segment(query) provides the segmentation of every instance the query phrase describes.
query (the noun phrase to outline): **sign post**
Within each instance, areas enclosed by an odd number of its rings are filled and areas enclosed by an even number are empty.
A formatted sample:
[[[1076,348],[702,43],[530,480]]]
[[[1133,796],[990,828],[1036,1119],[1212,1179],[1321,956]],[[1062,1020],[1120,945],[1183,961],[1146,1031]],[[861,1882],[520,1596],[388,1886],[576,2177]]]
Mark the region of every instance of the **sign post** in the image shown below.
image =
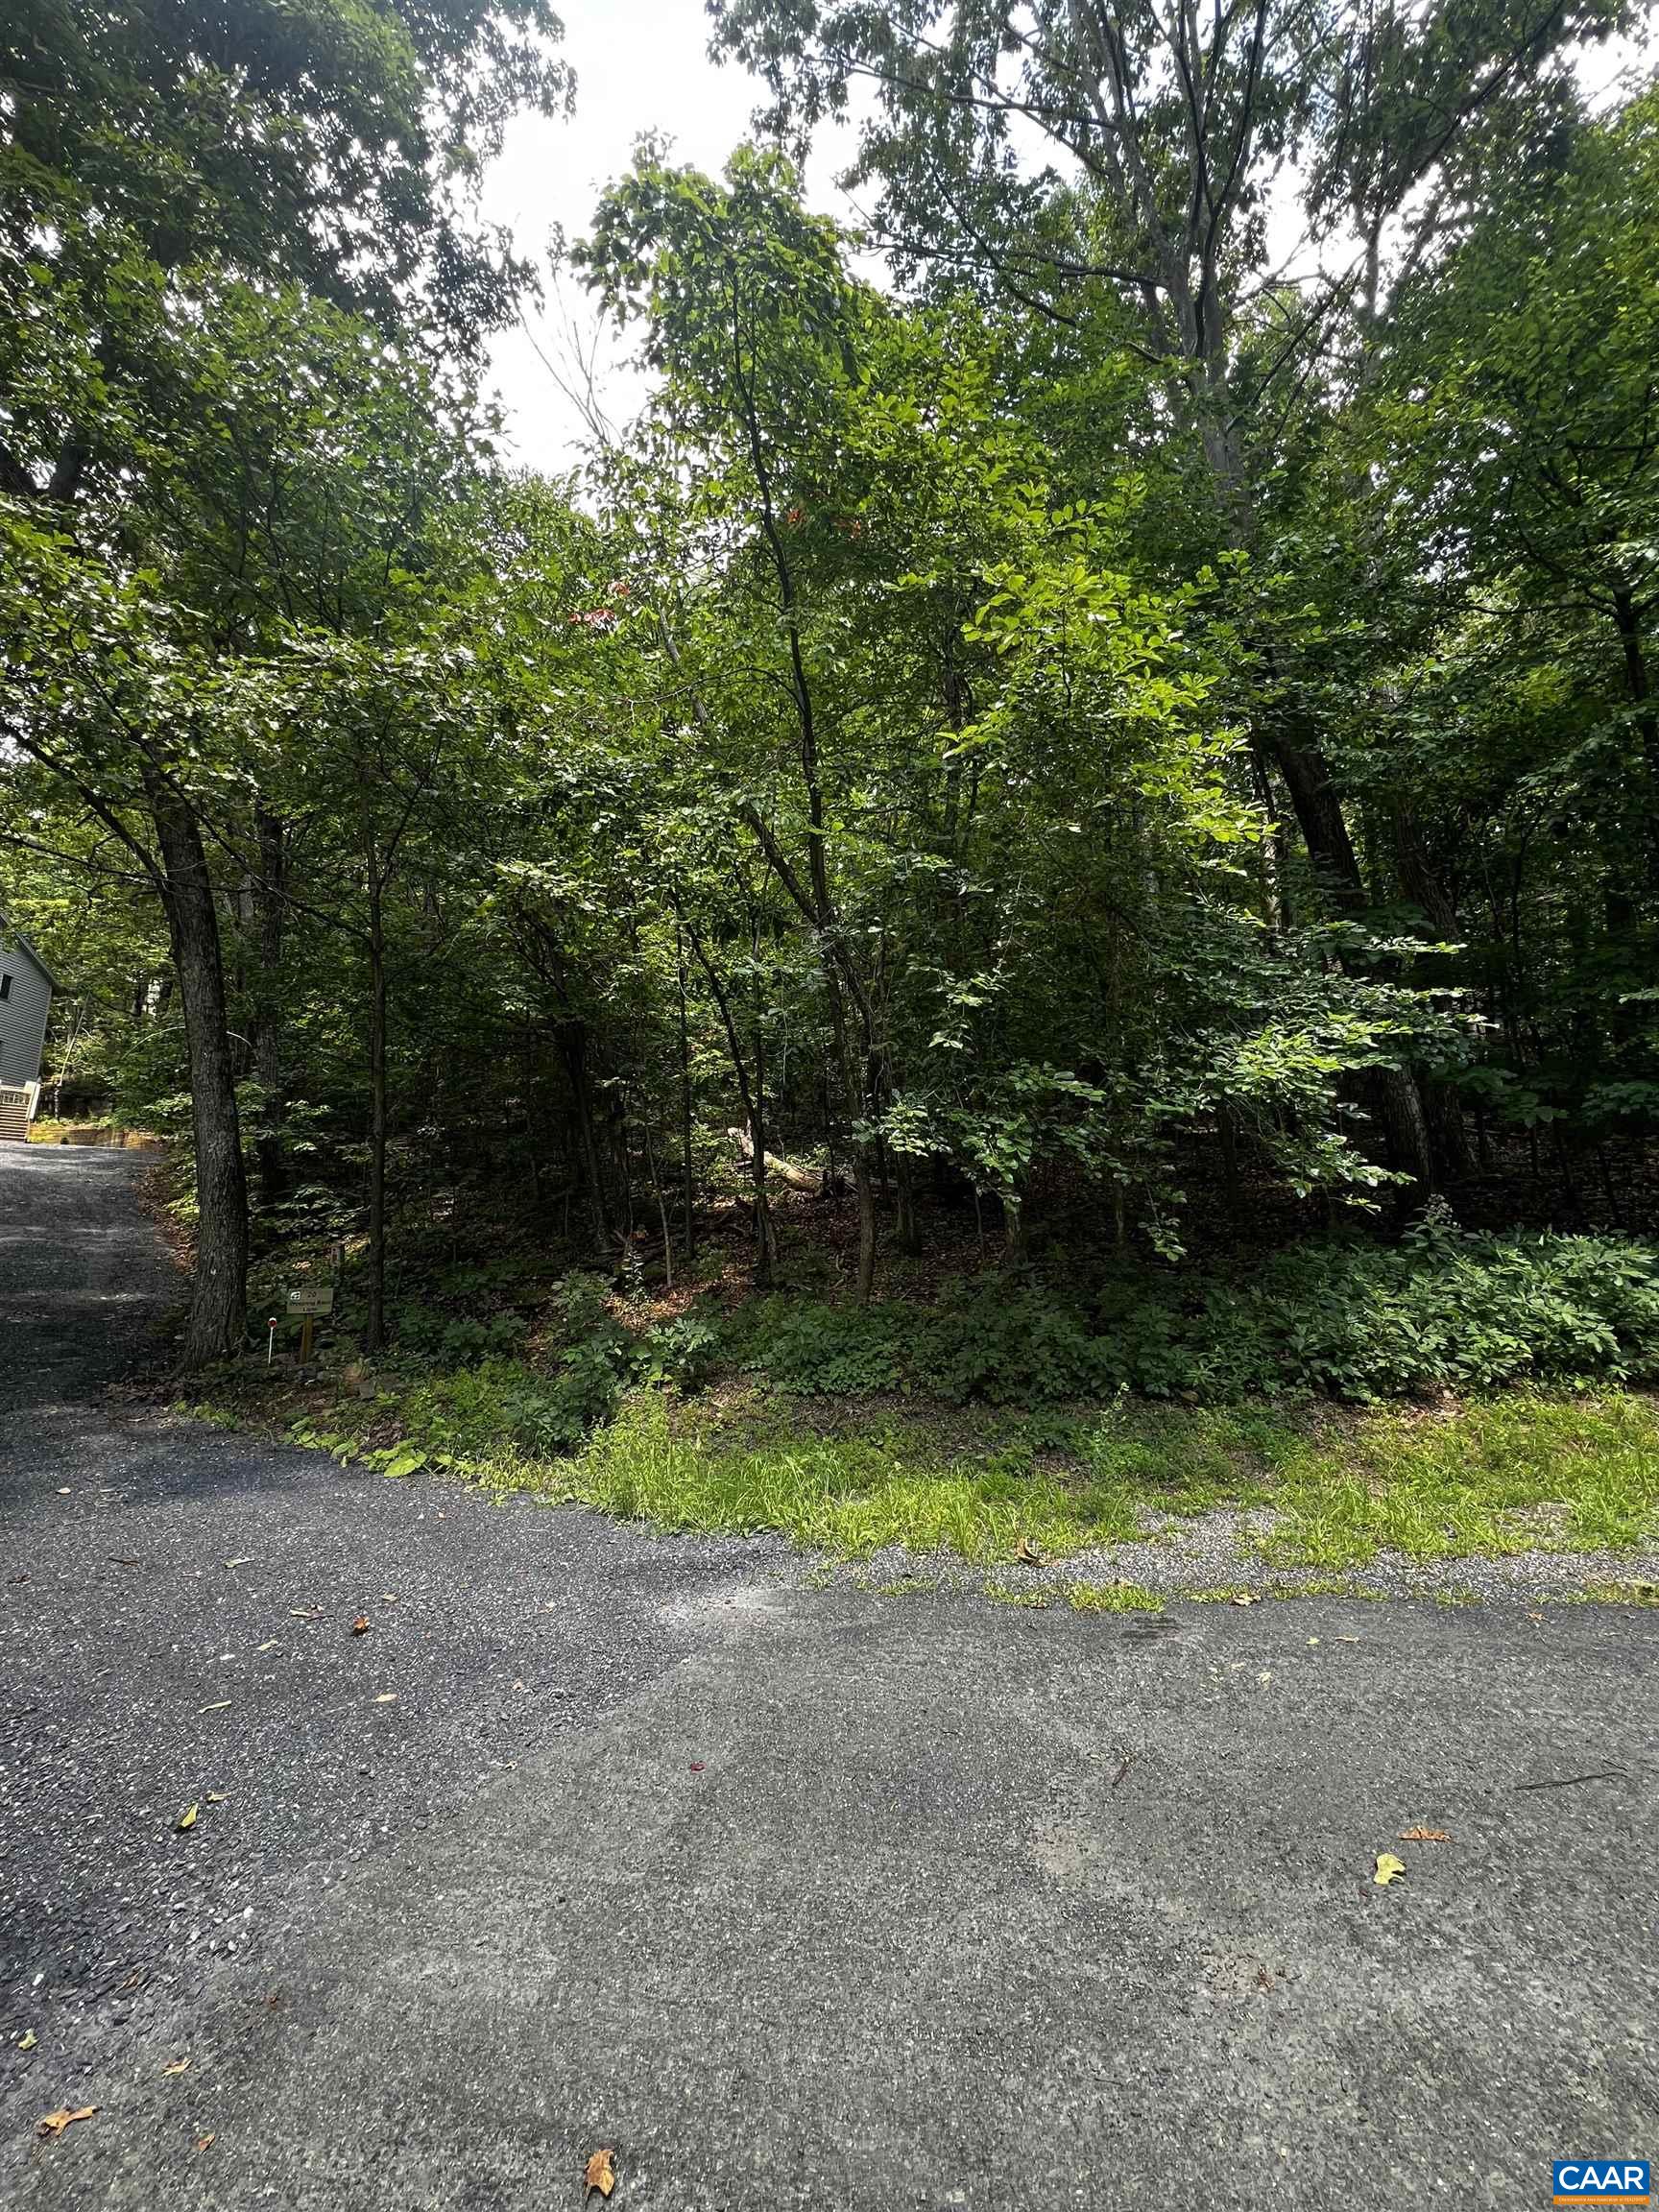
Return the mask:
[[[303,1286],[289,1289],[286,1295],[286,1310],[290,1316],[301,1318],[301,1335],[300,1358],[301,1365],[308,1363],[311,1356],[315,1319],[331,1314],[334,1302],[334,1288],[330,1286]]]

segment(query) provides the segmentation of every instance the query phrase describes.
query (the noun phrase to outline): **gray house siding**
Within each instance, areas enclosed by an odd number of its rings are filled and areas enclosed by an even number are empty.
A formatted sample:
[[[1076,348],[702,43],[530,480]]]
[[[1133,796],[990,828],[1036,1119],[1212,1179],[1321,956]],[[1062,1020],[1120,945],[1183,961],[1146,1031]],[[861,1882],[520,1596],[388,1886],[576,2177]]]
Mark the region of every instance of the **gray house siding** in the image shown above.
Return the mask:
[[[41,963],[14,934],[0,928],[0,978],[10,977],[9,990],[0,979],[0,1085],[23,1085],[37,1080],[53,989],[51,978]]]

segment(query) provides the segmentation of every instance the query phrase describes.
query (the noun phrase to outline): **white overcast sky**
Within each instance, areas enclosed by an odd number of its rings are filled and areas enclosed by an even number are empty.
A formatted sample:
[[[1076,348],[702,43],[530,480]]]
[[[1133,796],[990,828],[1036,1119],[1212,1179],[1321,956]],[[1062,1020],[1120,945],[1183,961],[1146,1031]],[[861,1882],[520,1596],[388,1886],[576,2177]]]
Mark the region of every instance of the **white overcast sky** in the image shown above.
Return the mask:
[[[676,157],[716,174],[748,130],[759,91],[754,80],[733,64],[718,66],[708,58],[709,22],[701,0],[563,0],[565,55],[577,75],[575,112],[569,120],[526,116],[515,123],[485,184],[484,212],[512,227],[520,252],[541,264],[547,238],[556,226],[573,238],[586,231],[599,191],[629,165],[637,137],[651,131],[671,136]],[[585,434],[579,410],[560,390],[537,348],[568,378],[572,370],[571,324],[583,348],[591,348],[598,325],[593,306],[579,288],[548,296],[541,316],[498,336],[492,357],[495,384],[504,404],[514,457],[523,465],[552,472],[576,465]],[[644,394],[641,380],[626,364],[627,348],[603,337],[594,364],[606,412],[618,426],[636,411]],[[851,146],[846,133],[816,146],[805,183],[809,204],[850,223],[857,216],[832,181]],[[1599,93],[1635,58],[1630,44],[1590,56],[1585,80]]]
[[[539,262],[555,226],[573,237],[584,234],[600,190],[630,164],[636,138],[651,131],[671,135],[676,158],[718,175],[733,147],[746,135],[759,93],[755,80],[733,64],[718,66],[708,58],[709,25],[701,0],[561,0],[565,32],[563,52],[577,73],[576,107],[570,120],[519,117],[485,184],[484,211],[490,219],[511,225],[520,250]],[[597,327],[592,304],[579,289],[566,288],[561,299],[550,296],[528,328],[502,332],[492,350],[494,378],[505,406],[516,459],[550,471],[573,465],[584,434],[580,418],[539,358],[537,345],[565,374],[569,367],[568,323],[575,318],[586,345]],[[624,422],[639,403],[642,387],[612,342],[597,362],[608,412]],[[854,213],[833,185],[834,148],[816,151],[807,180],[809,200],[819,208],[852,222]]]

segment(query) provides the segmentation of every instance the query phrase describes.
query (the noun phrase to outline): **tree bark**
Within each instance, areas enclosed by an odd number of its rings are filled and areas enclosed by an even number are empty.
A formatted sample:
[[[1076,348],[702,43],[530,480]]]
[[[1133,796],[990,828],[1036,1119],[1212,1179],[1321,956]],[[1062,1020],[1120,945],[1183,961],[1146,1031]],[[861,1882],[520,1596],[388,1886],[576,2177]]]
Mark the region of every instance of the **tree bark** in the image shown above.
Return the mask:
[[[1394,864],[1401,889],[1423,912],[1431,928],[1442,941],[1455,943],[1461,939],[1462,927],[1455,898],[1427,853],[1411,805],[1402,801],[1393,809]],[[1452,1182],[1466,1182],[1476,1174],[1476,1163],[1465,1121],[1462,1099],[1455,1086],[1441,1078],[1426,1074],[1419,1088],[1436,1170]]]
[[[141,765],[164,878],[163,902],[183,1011],[192,1102],[192,1130],[198,1210],[196,1262],[182,1354],[184,1367],[194,1369],[239,1355],[245,1340],[249,1234],[247,1191],[227,1011],[219,927],[210,875],[198,823],[186,800],[148,759]]]
[[[873,1294],[878,1248],[878,1215],[869,1144],[856,1128],[873,1104],[849,1028],[845,997],[852,996],[858,1014],[863,1043],[863,1070],[868,1070],[876,1051],[871,1007],[841,932],[838,912],[830,885],[826,850],[827,824],[818,751],[816,711],[803,646],[801,613],[794,574],[778,524],[770,476],[752,386],[746,386],[739,367],[737,390],[759,497],[760,523],[778,579],[780,611],[786,637],[807,817],[807,864],[811,894],[806,893],[756,809],[744,809],[781,880],[815,928],[848,1108],[859,1226],[858,1298],[865,1304]]]
[[[587,1024],[577,1017],[556,1022],[556,1032],[572,1093],[577,1122],[579,1150],[588,1201],[590,1247],[595,1257],[609,1263],[612,1260],[610,1212],[594,1127],[589,1073]]]
[[[286,924],[285,891],[287,857],[286,831],[281,819],[260,803],[253,810],[259,856],[258,880],[254,888],[260,967],[253,1018],[253,1066],[264,1095],[256,1152],[261,1202],[269,1208],[286,1193],[288,1179],[283,1128],[286,1107],[282,1048],[281,972]]]
[[[1344,919],[1363,915],[1368,903],[1362,874],[1330,766],[1316,738],[1278,721],[1267,734],[1273,760],[1288,791],[1314,876],[1327,904]],[[1371,1109],[1384,1134],[1391,1166],[1428,1191],[1435,1187],[1434,1166],[1424,1104],[1414,1076],[1407,1070],[1384,1068],[1373,1070],[1365,1083]]]
[[[372,848],[369,885],[369,947],[371,973],[370,1046],[371,1107],[370,1121],[370,1191],[368,1270],[368,1308],[363,1349],[372,1356],[383,1347],[385,1336],[386,1176],[387,1136],[387,989],[382,895],[377,857]]]
[[[751,1129],[751,1164],[757,1252],[755,1280],[757,1287],[770,1287],[773,1277],[777,1246],[767,1190],[767,1156],[765,1144],[765,1050],[760,1010],[757,1008],[754,1037],[754,1088]]]
[[[755,1243],[755,1284],[757,1288],[770,1287],[776,1245],[767,1194],[763,1108],[763,1067],[759,1038],[757,1033],[757,1081],[752,1085],[728,992],[695,927],[685,924],[692,950],[708,980],[722,1022],[749,1137],[752,1156],[753,1217]]]
[[[901,1249],[909,1257],[918,1256],[922,1250],[922,1238],[915,1206],[914,1179],[909,1160],[903,1153],[895,1153],[894,1166],[897,1198],[897,1234]]]
[[[1375,1110],[1382,1126],[1392,1166],[1427,1192],[1436,1188],[1428,1119],[1418,1084],[1409,1070],[1385,1066],[1372,1070],[1370,1087]]]
[[[666,1201],[659,1175],[650,1120],[650,1099],[641,1092],[641,1128],[649,1176],[657,1205],[663,1244],[663,1257],[665,1287],[671,1294],[674,1285],[671,1228]]]
[[[694,1262],[696,1254],[694,1165],[693,1160],[693,1092],[688,1039],[686,978],[683,925],[676,923],[676,958],[679,1002],[679,1043],[681,1067],[682,1168],[684,1221],[684,1255],[688,1267]]]
[[[1642,740],[1648,800],[1646,815],[1647,878],[1650,891],[1659,892],[1659,718],[1652,702],[1640,618],[1631,593],[1621,590],[1615,594],[1614,613],[1623,656],[1629,697],[1638,709],[1637,722]]]
[[[1330,904],[1344,915],[1363,911],[1366,902],[1362,878],[1338,792],[1320,745],[1278,724],[1267,736],[1272,757],[1289,794],[1313,875]]]

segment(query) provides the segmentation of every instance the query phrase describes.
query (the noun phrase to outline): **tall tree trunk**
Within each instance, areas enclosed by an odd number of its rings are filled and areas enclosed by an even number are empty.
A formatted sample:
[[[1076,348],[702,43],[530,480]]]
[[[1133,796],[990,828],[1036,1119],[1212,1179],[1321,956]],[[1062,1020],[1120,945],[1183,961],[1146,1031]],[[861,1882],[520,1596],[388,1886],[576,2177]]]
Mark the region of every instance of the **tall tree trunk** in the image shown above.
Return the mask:
[[[908,1256],[916,1256],[922,1251],[922,1239],[916,1213],[913,1171],[908,1156],[902,1152],[895,1152],[893,1156],[897,1196],[897,1233],[901,1249]]]
[[[1396,1170],[1410,1176],[1419,1195],[1433,1190],[1435,1182],[1429,1123],[1420,1089],[1409,1070],[1385,1066],[1372,1070],[1370,1085],[1374,1108],[1384,1131],[1390,1160]]]
[[[371,1110],[370,1118],[370,1185],[367,1316],[363,1348],[371,1355],[379,1352],[385,1341],[386,1176],[387,1138],[387,988],[382,897],[377,856],[372,847],[369,887],[369,948],[371,970],[370,1044]]]
[[[1427,850],[1410,802],[1400,802],[1393,808],[1394,863],[1401,890],[1421,908],[1432,930],[1443,942],[1459,943],[1463,933],[1455,900]],[[1455,1087],[1444,1079],[1426,1074],[1419,1088],[1436,1168],[1454,1183],[1467,1182],[1477,1171],[1465,1120],[1462,1100]],[[1432,973],[1441,980],[1455,979],[1456,966],[1443,967],[1437,963]]]
[[[182,1363],[192,1369],[238,1355],[244,1346],[249,1236],[247,1192],[226,1002],[219,929],[211,878],[198,823],[186,800],[147,761],[143,771],[165,884],[163,901],[183,1011],[192,1100],[192,1127],[198,1210],[196,1260]]]
[[[1366,902],[1358,861],[1349,831],[1339,793],[1320,745],[1309,734],[1278,722],[1267,735],[1272,757],[1290,797],[1313,874],[1327,902],[1340,913],[1363,911]]]
[[[708,980],[721,1019],[752,1147],[753,1218],[755,1241],[755,1284],[759,1288],[770,1287],[777,1240],[771,1221],[766,1181],[763,1080],[763,1048],[757,1024],[756,1048],[757,1057],[756,1079],[752,1085],[729,994],[695,926],[685,924],[694,954]]]
[[[283,1127],[287,1116],[282,1050],[282,1005],[281,974],[286,925],[285,894],[287,853],[285,827],[281,819],[262,804],[256,804],[254,815],[260,863],[253,900],[257,918],[260,969],[253,1017],[253,1067],[262,1090],[261,1131],[256,1147],[261,1200],[268,1208],[285,1195],[288,1180]]]
[[[666,1201],[659,1175],[651,1125],[649,1097],[641,1091],[641,1124],[648,1172],[657,1206],[663,1245],[665,1289],[672,1294],[674,1281],[671,1228]]]
[[[878,1221],[875,1183],[868,1142],[854,1129],[849,1131],[859,1232],[857,1292],[860,1303],[868,1303],[874,1292],[878,1252]],[[847,1093],[855,1114],[864,1102],[855,1071],[846,1078]],[[839,991],[834,995],[839,1008]],[[844,1015],[839,1018],[844,1031]],[[844,1063],[852,1054],[844,1053]]]
[[[828,872],[826,809],[818,751],[816,710],[802,640],[801,611],[792,565],[778,522],[770,475],[752,386],[745,387],[739,374],[739,401],[760,500],[760,523],[778,579],[780,612],[788,646],[791,688],[795,704],[803,783],[806,801],[809,892],[800,884],[772,833],[753,806],[744,810],[777,874],[815,929],[830,1004],[831,1024],[848,1109],[859,1225],[858,1297],[864,1303],[873,1295],[878,1247],[878,1217],[869,1142],[856,1125],[868,1119],[873,1102],[864,1080],[876,1051],[872,1009],[844,939]],[[851,1035],[845,1001],[850,995],[857,1011],[862,1034],[862,1069]]]
[[[752,1172],[756,1247],[756,1286],[768,1289],[772,1284],[777,1247],[767,1190],[765,1108],[765,1047],[760,1007],[757,1007],[754,1036],[754,1083],[751,1116]]]
[[[685,1259],[688,1267],[694,1262],[696,1254],[694,1168],[693,1160],[693,1091],[688,1038],[686,977],[683,925],[676,923],[676,957],[679,1001],[679,1041],[681,1070],[682,1164]]]
[[[588,1202],[590,1250],[596,1258],[608,1263],[612,1261],[610,1213],[593,1118],[589,1071],[587,1024],[578,1017],[557,1022],[556,1032],[572,1094],[577,1122],[579,1151]]]
[[[1330,766],[1314,735],[1286,721],[1278,721],[1268,735],[1273,759],[1290,796],[1313,874],[1329,907],[1350,919],[1363,914],[1368,903],[1360,868]],[[1391,1165],[1426,1192],[1434,1189],[1435,1175],[1428,1120],[1415,1078],[1408,1070],[1382,1068],[1373,1070],[1365,1085],[1372,1110],[1384,1134]]]
[[[1623,656],[1629,697],[1638,709],[1637,724],[1642,738],[1647,793],[1646,815],[1647,878],[1650,891],[1659,894],[1659,717],[1652,701],[1640,618],[1631,592],[1621,590],[1615,594],[1614,613]]]
[[[1022,1197],[1005,1189],[999,1193],[1004,1228],[1003,1264],[1011,1269],[1024,1266],[1027,1256],[1023,1203]]]

